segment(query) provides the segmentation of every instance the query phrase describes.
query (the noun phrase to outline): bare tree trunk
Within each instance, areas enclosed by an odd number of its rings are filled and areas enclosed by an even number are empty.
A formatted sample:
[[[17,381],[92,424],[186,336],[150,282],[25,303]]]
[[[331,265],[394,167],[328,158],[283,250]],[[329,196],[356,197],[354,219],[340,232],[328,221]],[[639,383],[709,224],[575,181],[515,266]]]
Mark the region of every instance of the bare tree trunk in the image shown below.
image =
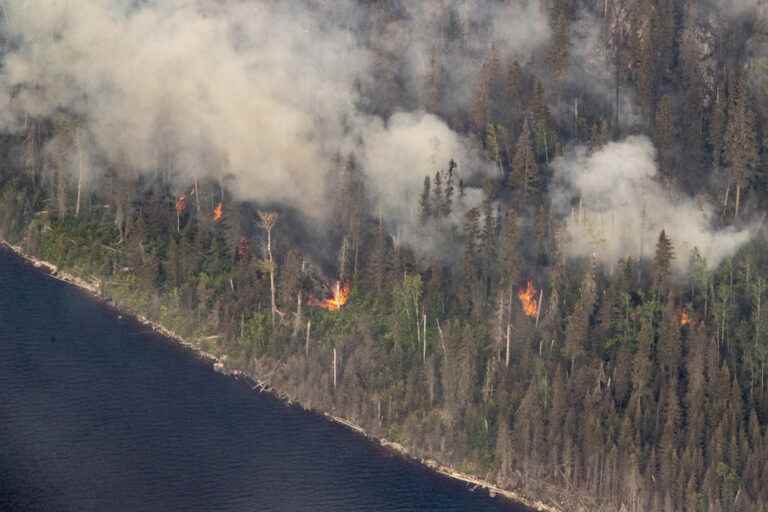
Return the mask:
[[[422,323],[423,332],[422,337],[422,359],[424,364],[426,361],[426,352],[427,348],[426,339],[426,333],[427,317],[426,313],[424,313]]]
[[[506,337],[506,348],[505,365],[508,369],[509,366],[510,360],[510,348],[511,328],[511,324],[507,324]]]
[[[504,329],[504,315],[505,311],[504,294],[499,292],[497,303],[497,320],[498,331],[495,346],[496,359],[501,360],[503,348],[502,350],[504,335],[503,336]]]
[[[447,350],[444,341],[444,336],[439,321],[439,319],[436,319],[436,324],[440,338],[441,344],[444,354],[447,354]]]
[[[261,222],[261,228],[264,229],[267,235],[267,245],[266,249],[269,266],[270,276],[270,288],[271,310],[272,325],[274,328],[275,322],[275,316],[277,312],[276,299],[275,272],[275,264],[272,253],[271,236],[271,232],[277,220],[278,216],[276,213],[263,212],[258,212]]]
[[[738,218],[739,214],[740,205],[741,187],[742,189],[741,185],[738,181],[736,184],[736,188],[735,205],[734,219]]]
[[[417,343],[416,345],[417,347],[421,345],[421,326],[420,321],[421,321],[419,313],[417,308],[416,315],[416,325]]]
[[[543,296],[543,288],[542,288],[537,306],[535,325],[535,327],[538,327],[538,322],[539,324],[541,310],[542,306]]]
[[[25,127],[26,133],[24,143],[24,170],[33,180],[36,184],[38,180],[39,155],[37,149],[37,135],[36,124],[33,122],[29,122],[27,114],[25,117]]]
[[[302,320],[303,295],[301,290],[299,290],[297,296],[297,308],[294,331],[294,337],[298,333]]]
[[[81,202],[82,186],[84,175],[84,162],[82,146],[80,136],[80,129],[76,127],[75,134],[75,143],[78,154],[78,176],[77,195],[75,213],[75,217],[79,216]]]
[[[335,389],[337,386],[337,351],[335,347],[333,349],[333,388]]]
[[[199,216],[200,212],[200,202],[199,193],[198,180],[196,177],[194,180],[194,191],[196,203],[196,208],[198,216]]]
[[[295,322],[294,332],[294,336],[297,335],[303,322],[303,293],[302,280],[300,279],[299,287],[297,297],[297,310]],[[301,276],[303,276],[306,268],[306,260],[302,258],[301,271]]]
[[[756,317],[754,321],[755,327],[755,336],[754,341],[755,349],[757,349],[760,335],[761,313],[762,286],[762,280],[758,278],[758,288],[756,310]]]
[[[620,73],[619,56],[618,54],[619,50],[617,45],[617,50],[615,70],[615,122],[614,133],[618,134],[620,118]]]
[[[353,271],[353,279],[357,279],[358,272],[359,252],[360,240],[359,242],[359,237],[358,235],[356,242],[355,240]]]
[[[275,273],[274,262],[270,251],[269,259],[270,263],[270,286],[271,312],[272,324],[274,327],[275,321],[275,317],[277,309],[276,306],[276,296]]]
[[[56,170],[56,187],[57,207],[59,216],[64,217],[67,211],[66,182],[66,172],[61,165],[56,165],[54,163]]]
[[[308,358],[309,352],[310,337],[311,327],[311,320],[308,320],[306,330],[305,352],[305,357]]]

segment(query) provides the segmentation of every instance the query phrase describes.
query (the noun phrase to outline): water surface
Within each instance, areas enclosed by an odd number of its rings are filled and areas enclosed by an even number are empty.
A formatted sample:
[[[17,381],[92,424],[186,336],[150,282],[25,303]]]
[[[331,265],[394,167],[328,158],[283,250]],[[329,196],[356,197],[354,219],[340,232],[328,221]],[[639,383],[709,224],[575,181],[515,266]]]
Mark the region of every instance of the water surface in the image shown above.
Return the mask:
[[[527,511],[434,473],[390,454],[342,427],[253,391],[248,383],[216,373],[207,362],[81,292],[30,267],[6,249],[0,247],[0,511],[304,511],[353,512],[368,511]]]

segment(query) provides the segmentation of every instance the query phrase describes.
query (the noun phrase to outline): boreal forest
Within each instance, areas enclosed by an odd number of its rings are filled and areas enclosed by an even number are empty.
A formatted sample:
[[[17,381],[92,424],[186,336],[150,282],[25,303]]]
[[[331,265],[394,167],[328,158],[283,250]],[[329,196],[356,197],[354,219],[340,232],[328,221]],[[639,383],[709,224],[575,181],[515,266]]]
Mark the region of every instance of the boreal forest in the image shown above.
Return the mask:
[[[757,0],[305,0],[77,1],[26,0],[0,2],[0,236],[66,271],[97,283],[101,295],[122,309],[146,316],[306,407],[351,419],[373,435],[400,443],[418,457],[438,460],[565,511],[767,511],[768,505],[768,241],[764,224],[768,196],[768,8]]]

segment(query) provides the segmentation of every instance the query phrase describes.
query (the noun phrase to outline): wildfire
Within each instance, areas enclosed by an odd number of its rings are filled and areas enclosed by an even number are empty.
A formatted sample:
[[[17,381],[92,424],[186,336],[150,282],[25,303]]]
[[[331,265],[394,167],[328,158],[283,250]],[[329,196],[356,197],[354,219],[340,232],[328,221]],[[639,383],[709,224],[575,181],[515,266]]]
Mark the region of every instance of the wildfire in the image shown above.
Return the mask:
[[[525,314],[530,317],[536,317],[538,310],[538,303],[536,299],[537,290],[535,288],[532,281],[528,281],[526,288],[519,291],[518,296]]]
[[[181,215],[186,209],[187,203],[187,199],[186,194],[181,194],[177,199],[175,206],[176,211],[177,215]]]
[[[690,324],[690,319],[688,311],[686,309],[682,309],[679,315],[679,322],[680,326],[685,326]]]
[[[341,282],[337,281],[333,291],[333,296],[320,301],[314,300],[310,304],[330,311],[338,311],[348,302],[349,298],[350,289],[348,285],[343,285]]]
[[[223,216],[223,203],[219,203],[215,208],[213,212],[214,219],[217,223],[221,221]]]

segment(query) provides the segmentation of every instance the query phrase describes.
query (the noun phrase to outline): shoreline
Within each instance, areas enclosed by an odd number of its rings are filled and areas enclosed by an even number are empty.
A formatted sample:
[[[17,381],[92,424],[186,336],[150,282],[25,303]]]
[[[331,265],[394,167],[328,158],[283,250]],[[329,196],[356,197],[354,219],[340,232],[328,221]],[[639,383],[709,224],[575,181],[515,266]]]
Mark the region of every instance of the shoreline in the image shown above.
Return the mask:
[[[513,491],[503,489],[494,483],[473,475],[461,472],[452,467],[431,459],[425,459],[415,456],[402,444],[372,435],[353,421],[324,411],[308,408],[287,394],[276,389],[256,377],[239,370],[231,370],[226,368],[226,358],[217,356],[203,349],[162,325],[147,318],[141,314],[124,311],[115,303],[106,303],[122,314],[133,318],[141,324],[152,329],[156,333],[186,348],[205,361],[213,363],[213,370],[226,375],[246,379],[253,383],[252,389],[269,394],[288,405],[298,405],[305,411],[321,415],[331,422],[343,426],[395,455],[417,464],[440,475],[465,483],[468,489],[473,492],[478,489],[485,489],[491,497],[500,496],[512,502],[540,512],[564,512],[563,510],[539,501],[528,498]],[[28,253],[21,247],[0,239],[0,245],[5,247],[35,268],[41,270],[50,277],[64,283],[74,286],[95,298],[103,300],[100,280],[89,280],[59,269],[56,265],[38,258]]]

